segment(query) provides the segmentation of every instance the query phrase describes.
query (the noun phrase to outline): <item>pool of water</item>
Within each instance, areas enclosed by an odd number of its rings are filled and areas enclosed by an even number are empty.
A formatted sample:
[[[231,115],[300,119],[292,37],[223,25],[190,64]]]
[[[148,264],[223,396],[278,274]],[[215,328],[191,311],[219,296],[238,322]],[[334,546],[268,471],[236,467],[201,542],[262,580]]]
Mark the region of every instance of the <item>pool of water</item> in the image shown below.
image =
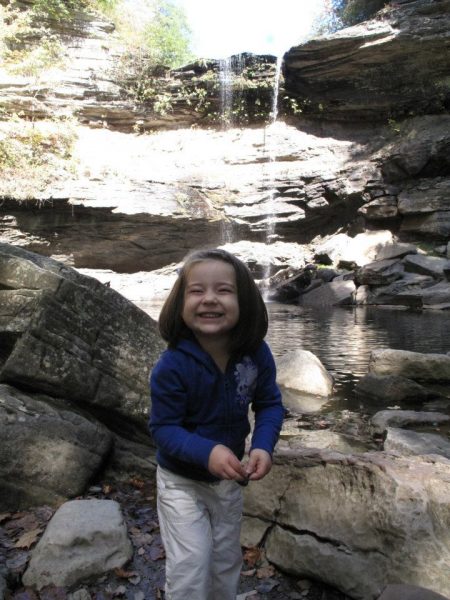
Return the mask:
[[[378,407],[363,406],[360,399],[354,392],[355,383],[366,373],[371,352],[376,349],[394,348],[424,353],[450,353],[450,311],[425,311],[419,312],[376,307],[320,308],[315,309],[269,302],[268,307],[270,323],[267,339],[275,356],[281,355],[290,350],[297,349],[309,350],[315,354],[335,379],[336,389],[332,404],[334,409],[338,408],[356,411],[364,410],[370,412],[381,409]],[[436,390],[450,398],[450,385],[448,386],[434,386]],[[331,405],[325,405],[323,411],[329,409]]]

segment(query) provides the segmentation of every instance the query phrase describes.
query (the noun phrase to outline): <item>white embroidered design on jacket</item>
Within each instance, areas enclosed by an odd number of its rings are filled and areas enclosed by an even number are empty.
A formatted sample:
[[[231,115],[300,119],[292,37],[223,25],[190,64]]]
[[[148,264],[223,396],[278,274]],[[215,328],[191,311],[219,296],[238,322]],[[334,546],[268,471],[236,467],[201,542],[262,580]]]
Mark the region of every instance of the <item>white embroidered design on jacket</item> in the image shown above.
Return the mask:
[[[236,381],[236,395],[239,405],[244,406],[248,405],[252,398],[256,385],[256,381],[258,373],[258,370],[255,364],[249,356],[244,356],[241,362],[237,363],[235,369],[234,374]]]

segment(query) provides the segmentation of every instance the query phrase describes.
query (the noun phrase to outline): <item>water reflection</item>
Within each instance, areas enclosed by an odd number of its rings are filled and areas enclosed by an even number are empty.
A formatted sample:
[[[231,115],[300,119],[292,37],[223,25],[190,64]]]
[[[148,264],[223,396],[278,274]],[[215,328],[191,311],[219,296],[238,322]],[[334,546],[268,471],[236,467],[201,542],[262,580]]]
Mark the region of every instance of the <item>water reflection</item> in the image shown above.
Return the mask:
[[[267,338],[275,355],[280,355],[290,350],[298,348],[309,350],[319,357],[322,362],[335,378],[336,384],[336,396],[333,400],[334,408],[338,408],[335,401],[338,399],[339,408],[347,408],[351,410],[367,409],[371,412],[370,407],[361,406],[361,401],[355,397],[354,388],[356,381],[366,373],[371,351],[380,348],[393,348],[428,353],[432,352],[445,353],[450,351],[450,312],[439,311],[415,312],[385,308],[367,307],[331,308],[321,307],[316,309],[273,303],[268,303],[270,324]]]
[[[345,410],[368,414],[386,408],[386,403],[371,401],[355,396],[354,389],[356,383],[367,371],[371,350],[391,348],[426,353],[450,353],[450,311],[414,311],[375,307],[322,307],[314,308],[268,302],[269,322],[268,341],[276,357],[294,349],[304,349],[313,352],[336,380],[335,393],[328,402],[314,398],[302,397],[302,403],[306,408],[305,412],[329,412]],[[157,320],[162,304],[162,298],[145,302],[141,301],[137,305]],[[433,385],[434,390],[450,398],[450,385]],[[406,409],[421,410],[425,407],[404,403],[401,408]],[[450,399],[447,406],[435,406],[436,410],[450,413]],[[288,394],[297,394],[293,390]]]

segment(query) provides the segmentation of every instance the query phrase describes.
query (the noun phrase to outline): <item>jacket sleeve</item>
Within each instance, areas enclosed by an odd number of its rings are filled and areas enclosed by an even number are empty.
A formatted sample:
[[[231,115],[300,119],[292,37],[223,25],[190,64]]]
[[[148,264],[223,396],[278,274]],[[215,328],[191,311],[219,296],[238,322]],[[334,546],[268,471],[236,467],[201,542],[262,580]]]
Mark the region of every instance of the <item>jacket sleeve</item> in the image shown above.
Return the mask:
[[[272,455],[280,432],[285,412],[282,402],[281,393],[276,382],[276,369],[273,356],[267,344],[264,341],[257,353],[258,373],[257,384],[253,401],[252,408],[255,413],[255,424],[251,444],[251,450],[256,449],[264,449]]]
[[[161,451],[180,460],[200,465],[207,469],[210,452],[217,443],[193,432],[189,432],[183,425],[187,411],[187,391],[180,374],[180,370],[174,362],[168,359],[166,353],[155,366],[150,377],[151,405],[149,424],[149,429],[156,444]]]

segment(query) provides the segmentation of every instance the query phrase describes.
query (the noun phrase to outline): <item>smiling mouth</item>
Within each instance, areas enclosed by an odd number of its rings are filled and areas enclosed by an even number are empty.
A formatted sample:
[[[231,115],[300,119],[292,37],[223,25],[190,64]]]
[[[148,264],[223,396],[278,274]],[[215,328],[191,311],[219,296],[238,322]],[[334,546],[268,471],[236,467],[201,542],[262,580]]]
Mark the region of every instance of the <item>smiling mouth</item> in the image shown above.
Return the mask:
[[[198,316],[202,318],[212,319],[217,318],[219,318],[223,316],[223,313],[208,312],[206,313],[199,313]]]

